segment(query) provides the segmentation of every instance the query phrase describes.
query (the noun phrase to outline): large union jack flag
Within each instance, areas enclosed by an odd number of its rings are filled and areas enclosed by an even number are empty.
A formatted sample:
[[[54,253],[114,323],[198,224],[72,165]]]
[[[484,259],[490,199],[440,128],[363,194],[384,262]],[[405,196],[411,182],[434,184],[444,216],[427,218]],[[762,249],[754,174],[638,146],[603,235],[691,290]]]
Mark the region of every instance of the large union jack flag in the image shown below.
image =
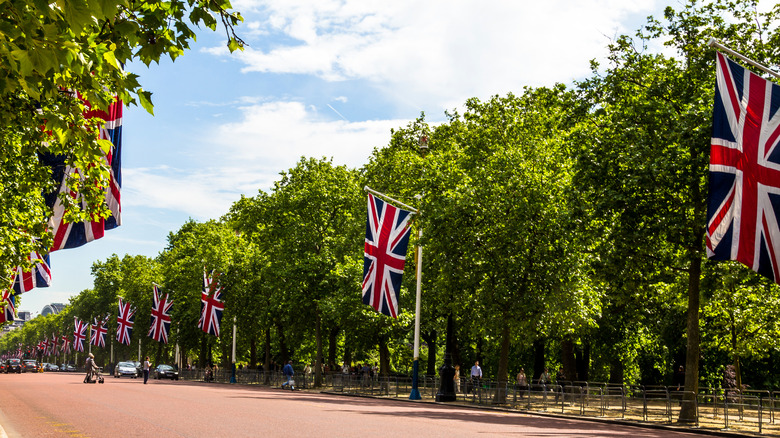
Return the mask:
[[[130,302],[124,303],[121,297],[119,299],[119,307],[117,321],[117,341],[126,345],[130,345],[133,326],[134,324],[133,318],[136,309],[131,308]]]
[[[75,327],[73,335],[74,335],[74,339],[73,344],[75,351],[82,352],[84,351],[84,342],[87,336],[86,332],[88,327],[87,323],[79,320],[78,317],[75,317]]]
[[[108,317],[102,319],[100,318],[94,318],[93,324],[91,325],[90,344],[101,347],[105,347],[105,343],[107,335],[108,330],[107,329]]]
[[[780,230],[778,220],[780,216],[780,149],[777,144],[780,137],[780,87],[747,70],[722,54],[717,53],[717,83],[713,116],[706,243],[709,258],[716,260],[736,260],[776,282],[780,281]]]
[[[11,289],[5,289],[0,297],[0,307],[2,307],[2,311],[0,311],[0,323],[11,322],[15,321],[16,311],[16,293]]]
[[[111,213],[110,217],[106,219],[101,219],[88,223],[68,223],[64,222],[65,208],[57,193],[67,191],[66,178],[71,175],[78,175],[78,169],[66,166],[64,157],[54,157],[50,156],[42,157],[43,162],[52,167],[53,177],[59,187],[58,191],[47,196],[47,203],[52,210],[52,215],[49,219],[49,227],[52,232],[54,240],[50,251],[81,246],[89,242],[103,237],[104,231],[118,227],[121,223],[121,208],[120,197],[121,183],[122,113],[123,103],[118,99],[105,111],[92,109],[87,101],[83,103],[89,108],[84,114],[85,118],[98,117],[106,122],[99,128],[99,138],[111,141],[112,145],[105,158],[109,171],[109,184],[105,191],[105,201]],[[74,198],[76,193],[70,193]]]
[[[362,288],[362,295],[363,303],[369,305],[380,313],[397,318],[399,307],[400,290],[410,232],[409,223],[412,213],[385,202],[369,193],[364,254],[364,268]]]
[[[219,337],[221,319],[224,309],[224,304],[222,301],[223,289],[219,283],[219,278],[220,274],[213,271],[207,274],[204,269],[204,287],[201,300],[201,315],[198,323],[198,327],[205,332],[213,335]]]
[[[49,287],[51,283],[51,272],[48,254],[42,257],[38,252],[32,251],[28,258],[33,264],[32,270],[26,272],[20,267],[16,268],[14,274],[14,282],[13,289],[19,294],[27,292],[37,287]]]
[[[152,321],[148,336],[162,343],[168,343],[168,337],[170,332],[171,320],[170,312],[173,304],[172,300],[168,300],[169,295],[167,293],[164,299],[160,299],[162,298],[157,285],[153,285],[153,293],[154,291],[153,304],[151,314]]]

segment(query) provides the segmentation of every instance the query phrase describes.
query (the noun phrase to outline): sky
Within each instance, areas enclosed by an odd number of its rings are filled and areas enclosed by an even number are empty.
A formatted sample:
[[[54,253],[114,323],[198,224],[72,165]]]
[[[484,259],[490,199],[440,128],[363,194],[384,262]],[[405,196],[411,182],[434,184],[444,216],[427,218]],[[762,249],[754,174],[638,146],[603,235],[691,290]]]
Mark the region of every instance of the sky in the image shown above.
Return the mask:
[[[168,234],[176,231],[189,219],[203,221],[220,218],[241,195],[254,196],[259,190],[268,191],[281,172],[294,166],[302,156],[331,158],[335,164],[361,167],[375,149],[388,145],[391,129],[402,127],[423,113],[431,124],[445,120],[445,111],[460,108],[468,98],[489,99],[493,95],[521,94],[524,87],[550,86],[557,82],[568,84],[590,75],[590,59],[604,59],[608,43],[620,34],[633,34],[651,14],[659,18],[668,2],[649,0],[552,0],[538,1],[430,0],[426,1],[320,0],[238,0],[232,4],[246,20],[235,30],[249,45],[243,53],[228,53],[224,29],[198,31],[198,41],[175,62],[164,61],[157,65],[130,64],[127,69],[138,75],[145,90],[153,92],[154,117],[135,105],[124,109],[122,164],[122,225],[99,240],[78,248],[59,251],[51,254],[52,285],[23,294],[20,309],[38,314],[47,303],[67,303],[69,298],[92,286],[91,265],[116,254],[156,256],[165,248]]]

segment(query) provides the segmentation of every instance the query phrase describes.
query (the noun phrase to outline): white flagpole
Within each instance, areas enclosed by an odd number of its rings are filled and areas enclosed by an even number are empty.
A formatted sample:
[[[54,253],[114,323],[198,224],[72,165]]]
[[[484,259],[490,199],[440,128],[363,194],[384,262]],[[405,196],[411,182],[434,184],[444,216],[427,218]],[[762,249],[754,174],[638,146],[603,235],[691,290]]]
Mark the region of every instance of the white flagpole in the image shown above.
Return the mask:
[[[364,188],[365,191],[380,197],[391,201],[402,206],[407,209],[411,210],[414,213],[418,213],[418,209],[416,209],[401,202],[389,196],[382,193],[369,188],[370,187],[366,186]]]
[[[771,70],[767,67],[761,64],[750,59],[739,53],[734,51],[723,45],[713,38],[710,38],[709,45],[729,54],[777,78],[780,79],[780,73],[775,72]]]

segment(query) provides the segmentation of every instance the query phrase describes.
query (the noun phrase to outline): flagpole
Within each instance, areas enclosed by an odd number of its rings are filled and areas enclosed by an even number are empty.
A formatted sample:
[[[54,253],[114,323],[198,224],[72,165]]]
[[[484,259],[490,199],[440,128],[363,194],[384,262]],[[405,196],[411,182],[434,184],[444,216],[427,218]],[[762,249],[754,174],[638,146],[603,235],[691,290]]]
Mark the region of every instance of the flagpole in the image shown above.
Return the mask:
[[[418,225],[417,265],[416,268],[417,273],[416,284],[415,324],[414,339],[412,388],[409,398],[411,400],[420,400],[421,396],[418,388],[419,374],[419,361],[420,339],[421,300],[421,287],[422,265],[422,226]]]
[[[231,379],[231,383],[236,383],[236,375],[235,377],[236,369],[236,332],[237,328],[236,323],[237,319],[234,315],[233,331],[232,342],[232,364]]]
[[[419,213],[418,209],[416,209],[401,202],[387,195],[372,189],[365,185],[364,190],[377,196],[384,198],[402,206],[410,210],[414,213]]]
[[[771,70],[767,67],[739,53],[734,51],[723,45],[713,38],[711,38],[709,42],[709,47],[714,47],[733,56],[738,58],[743,61],[779,79],[780,79],[780,73],[775,72]]]

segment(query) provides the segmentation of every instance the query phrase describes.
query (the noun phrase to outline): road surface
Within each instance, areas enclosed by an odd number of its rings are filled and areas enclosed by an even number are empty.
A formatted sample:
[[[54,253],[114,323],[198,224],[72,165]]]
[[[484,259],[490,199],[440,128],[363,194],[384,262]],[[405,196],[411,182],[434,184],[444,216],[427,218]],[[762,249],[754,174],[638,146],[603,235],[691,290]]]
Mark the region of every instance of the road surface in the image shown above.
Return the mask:
[[[82,373],[0,374],[0,424],[8,437],[212,437],[304,436],[322,437],[463,437],[486,436],[539,437],[575,436],[583,438],[602,437],[658,438],[665,437],[693,437],[697,435],[671,431],[522,414],[491,411],[428,403],[349,397],[301,391],[294,392],[265,387],[177,381],[150,381],[146,386],[140,379],[106,377],[104,385],[84,384]]]

